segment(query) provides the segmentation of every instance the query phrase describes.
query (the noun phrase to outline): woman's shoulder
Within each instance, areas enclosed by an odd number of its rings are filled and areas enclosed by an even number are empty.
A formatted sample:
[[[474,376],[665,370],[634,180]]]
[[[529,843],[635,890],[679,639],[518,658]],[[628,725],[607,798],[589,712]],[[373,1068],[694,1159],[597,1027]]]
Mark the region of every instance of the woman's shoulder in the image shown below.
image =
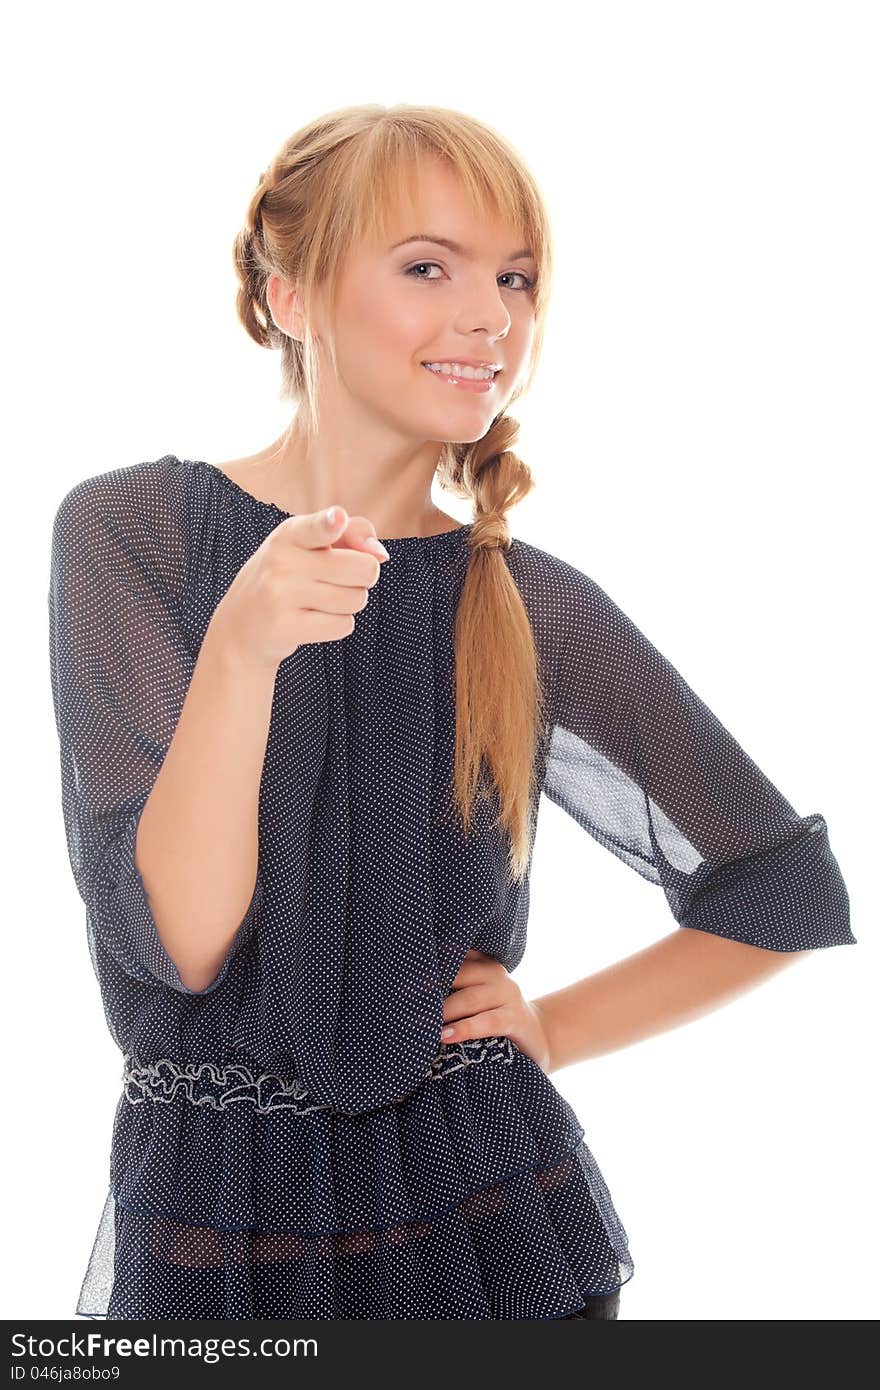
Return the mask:
[[[125,573],[130,566],[159,575],[175,593],[182,594],[188,583],[193,561],[199,550],[210,509],[209,485],[192,462],[168,453],[158,458],[116,467],[82,478],[68,489],[57,506],[53,520],[53,550],[56,556],[67,554],[79,564],[94,563],[112,573]]]
[[[144,518],[168,516],[185,508],[192,488],[197,481],[193,463],[169,453],[158,458],[116,467],[86,477],[78,481],[66,492],[58,506],[58,512],[75,509],[81,513],[91,509],[109,518],[119,518],[136,511]]]
[[[609,602],[608,596],[591,575],[563,557],[517,537],[508,553],[508,563],[526,604],[534,609],[533,616],[559,620],[574,607],[581,609],[585,606],[595,607]]]

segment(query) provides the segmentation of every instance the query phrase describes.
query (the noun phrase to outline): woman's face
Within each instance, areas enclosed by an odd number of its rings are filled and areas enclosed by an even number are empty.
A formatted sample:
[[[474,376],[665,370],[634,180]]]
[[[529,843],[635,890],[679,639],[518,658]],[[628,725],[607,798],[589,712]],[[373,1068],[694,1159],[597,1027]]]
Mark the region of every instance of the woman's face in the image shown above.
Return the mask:
[[[535,318],[531,284],[538,265],[508,228],[474,218],[453,174],[435,161],[420,164],[417,204],[405,208],[386,245],[358,245],[348,255],[339,287],[335,325],[339,381],[333,382],[321,348],[320,409],[360,416],[365,424],[380,424],[412,442],[437,441],[472,442],[482,437],[508,402],[532,349]],[[485,359],[503,366],[486,391],[467,390],[428,370],[422,363],[444,359],[460,361],[462,357]],[[422,238],[425,233],[458,243],[459,251]],[[319,306],[316,328],[320,337],[321,311]],[[420,240],[394,244],[418,234]]]

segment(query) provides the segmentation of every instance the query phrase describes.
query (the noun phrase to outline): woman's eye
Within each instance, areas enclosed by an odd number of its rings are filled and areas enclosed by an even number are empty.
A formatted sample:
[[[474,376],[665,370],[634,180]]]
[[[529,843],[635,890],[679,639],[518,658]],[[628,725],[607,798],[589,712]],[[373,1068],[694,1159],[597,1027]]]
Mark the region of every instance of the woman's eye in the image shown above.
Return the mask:
[[[414,273],[426,267],[431,267],[442,270],[442,268],[438,263],[428,262],[419,262],[408,269],[405,273],[413,278],[418,279],[429,280],[429,277],[424,276]],[[514,271],[516,272],[504,272],[505,277],[518,276],[525,282],[523,286],[519,287],[521,292],[529,290],[533,287],[534,281],[530,279],[522,272]],[[430,277],[430,280],[434,280],[439,277]]]

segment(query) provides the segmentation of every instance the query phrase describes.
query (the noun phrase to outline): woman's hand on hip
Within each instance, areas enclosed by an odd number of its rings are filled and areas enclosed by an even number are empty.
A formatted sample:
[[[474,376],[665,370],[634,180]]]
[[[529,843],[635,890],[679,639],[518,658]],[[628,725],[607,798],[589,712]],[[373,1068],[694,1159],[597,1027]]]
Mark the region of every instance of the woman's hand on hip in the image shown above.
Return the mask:
[[[524,998],[518,986],[503,965],[495,958],[475,949],[469,949],[453,985],[453,991],[444,1002],[444,1028],[441,1033],[441,1042],[457,1042],[494,1036],[507,1036],[527,1055],[543,1069],[548,1067],[550,1060],[550,1048],[540,1015],[534,1005]]]

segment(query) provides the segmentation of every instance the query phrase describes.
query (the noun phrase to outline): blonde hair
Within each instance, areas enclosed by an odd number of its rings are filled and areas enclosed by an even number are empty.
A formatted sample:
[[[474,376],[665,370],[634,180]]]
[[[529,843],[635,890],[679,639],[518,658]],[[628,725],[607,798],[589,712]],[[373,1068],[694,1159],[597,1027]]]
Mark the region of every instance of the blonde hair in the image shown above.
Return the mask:
[[[351,105],[317,118],[286,140],[261,177],[234,245],[234,262],[240,282],[236,309],[247,332],[260,346],[281,350],[282,397],[299,403],[307,436],[318,430],[317,356],[310,330],[301,342],[276,327],[266,295],[270,274],[296,282],[305,320],[316,289],[326,295],[332,321],[341,269],[348,248],[364,239],[388,241],[390,221],[404,187],[413,202],[420,155],[436,157],[454,170],[478,215],[488,212],[512,228],[534,254],[538,268],[532,291],[535,316],[532,353],[526,378],[513,392],[513,400],[530,387],[543,341],[551,270],[550,226],[536,182],[520,158],[496,131],[464,113],[428,105]],[[530,857],[536,805],[535,760],[537,741],[546,735],[546,698],[531,623],[503,554],[512,544],[506,515],[535,485],[529,469],[512,450],[520,432],[517,420],[501,413],[483,437],[472,443],[444,442],[437,470],[438,483],[456,496],[471,499],[474,509],[468,566],[455,623],[456,715],[454,798],[466,832],[471,826],[473,796],[491,797],[482,769],[490,769],[500,808],[497,824],[510,837],[509,870],[514,881],[524,878]],[[333,334],[326,339],[334,372],[338,368]]]

